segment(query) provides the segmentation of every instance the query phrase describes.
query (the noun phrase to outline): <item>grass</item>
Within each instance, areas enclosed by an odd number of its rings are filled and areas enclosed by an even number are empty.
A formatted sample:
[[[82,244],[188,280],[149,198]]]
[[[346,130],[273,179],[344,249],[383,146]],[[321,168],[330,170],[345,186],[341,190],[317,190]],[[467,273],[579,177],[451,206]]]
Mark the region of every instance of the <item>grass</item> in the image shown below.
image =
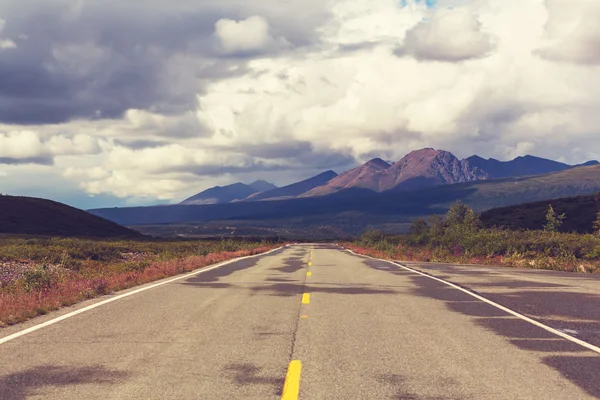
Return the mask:
[[[2,236],[0,240],[0,326],[11,325],[84,300],[186,272],[233,258],[261,253],[275,247],[275,243],[227,240],[223,241],[102,241],[86,239]]]
[[[491,229],[483,228],[474,213],[463,205],[459,205],[467,213],[458,218],[452,215],[455,205],[451,209],[444,220],[432,218],[428,221],[418,220],[413,223],[410,234],[402,235],[388,235],[375,231],[368,232],[354,242],[345,245],[358,253],[383,258],[399,260],[469,264],[492,265],[588,273],[600,273],[600,235],[552,232],[533,230],[513,231],[495,228]],[[470,213],[474,217],[470,220],[464,217]]]

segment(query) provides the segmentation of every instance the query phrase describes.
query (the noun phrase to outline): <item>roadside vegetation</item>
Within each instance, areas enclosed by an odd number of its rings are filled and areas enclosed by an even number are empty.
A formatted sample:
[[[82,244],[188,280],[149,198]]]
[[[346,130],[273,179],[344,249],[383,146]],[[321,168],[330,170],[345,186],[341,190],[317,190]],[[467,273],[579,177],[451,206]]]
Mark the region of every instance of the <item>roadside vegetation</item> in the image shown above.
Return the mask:
[[[167,277],[191,271],[212,264],[237,257],[256,254],[277,247],[273,242],[254,242],[230,240],[212,241],[117,241],[64,238],[42,238],[1,236],[0,241],[0,327],[20,322],[41,314],[88,299]]]
[[[368,231],[348,247],[359,253],[378,257],[398,260],[453,263],[495,265],[587,273],[600,273],[600,213],[593,222],[596,230],[593,234],[566,233],[558,232],[565,218],[565,214],[558,214],[550,205],[547,210],[545,223],[536,230],[524,230],[516,231],[499,228],[485,228],[474,211],[459,201],[451,207],[445,217],[435,215],[425,219],[417,219],[413,221],[409,234],[401,235],[389,235],[376,231]]]

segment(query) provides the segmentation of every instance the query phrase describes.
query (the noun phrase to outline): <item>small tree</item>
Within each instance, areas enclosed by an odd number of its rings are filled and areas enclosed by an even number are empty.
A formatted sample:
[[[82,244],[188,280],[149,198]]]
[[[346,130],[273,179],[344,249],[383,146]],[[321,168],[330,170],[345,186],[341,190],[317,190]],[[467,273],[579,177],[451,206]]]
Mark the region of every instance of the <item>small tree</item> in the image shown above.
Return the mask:
[[[548,211],[546,215],[546,223],[544,226],[544,231],[551,232],[557,232],[560,227],[563,223],[566,217],[564,213],[558,216],[551,204],[549,206]]]
[[[441,216],[439,215],[431,215],[428,220],[429,230],[430,235],[434,238],[438,238],[442,236],[444,233],[444,222]]]
[[[426,234],[428,230],[428,226],[426,221],[422,218],[416,218],[412,223],[410,229],[410,233],[414,235],[422,235]]]
[[[600,211],[599,211],[596,216],[596,219],[593,224],[594,231],[594,235],[595,234],[600,236]]]
[[[472,231],[479,229],[481,224],[478,216],[470,207],[459,201],[458,201],[452,205],[446,216],[446,224],[451,230]]]

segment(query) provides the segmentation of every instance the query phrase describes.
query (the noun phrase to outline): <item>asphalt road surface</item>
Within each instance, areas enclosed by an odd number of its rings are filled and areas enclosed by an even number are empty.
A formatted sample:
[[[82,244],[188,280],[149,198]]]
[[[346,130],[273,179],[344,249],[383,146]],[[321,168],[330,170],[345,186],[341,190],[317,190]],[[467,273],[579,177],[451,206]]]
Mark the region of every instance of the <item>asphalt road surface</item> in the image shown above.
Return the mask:
[[[304,245],[282,249],[263,256],[242,260],[124,297],[92,309],[86,308],[112,296],[77,305],[0,331],[0,399],[281,399],[285,384],[285,399],[315,399],[581,399],[600,398],[600,355],[593,347],[600,344],[600,279],[586,275],[480,267],[414,263],[404,265],[454,283],[591,345],[586,347],[551,332],[443,282],[387,262],[357,256],[334,246]],[[76,311],[86,311],[7,341],[14,334]]]

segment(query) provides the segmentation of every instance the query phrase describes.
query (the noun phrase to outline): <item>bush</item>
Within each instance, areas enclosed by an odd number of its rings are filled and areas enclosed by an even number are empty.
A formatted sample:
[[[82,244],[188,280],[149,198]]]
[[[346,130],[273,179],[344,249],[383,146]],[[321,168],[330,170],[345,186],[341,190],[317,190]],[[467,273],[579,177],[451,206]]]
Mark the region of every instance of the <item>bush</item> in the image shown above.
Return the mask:
[[[51,288],[55,284],[57,280],[53,273],[45,265],[41,267],[33,269],[26,270],[23,274],[23,287],[26,292],[38,291]]]

